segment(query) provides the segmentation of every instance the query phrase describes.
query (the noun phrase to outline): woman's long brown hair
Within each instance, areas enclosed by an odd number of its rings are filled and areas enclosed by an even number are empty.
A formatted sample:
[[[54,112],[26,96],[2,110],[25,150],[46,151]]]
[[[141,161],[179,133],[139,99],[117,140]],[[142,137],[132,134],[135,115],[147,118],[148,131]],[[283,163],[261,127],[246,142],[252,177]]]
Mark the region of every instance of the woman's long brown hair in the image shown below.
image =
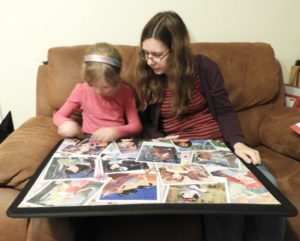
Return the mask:
[[[162,42],[170,49],[169,60],[168,83],[168,87],[173,94],[171,110],[174,114],[179,115],[183,114],[187,111],[187,107],[191,100],[194,83],[194,57],[191,50],[189,34],[183,21],[179,15],[174,12],[168,11],[158,13],[147,23],[143,30],[140,42],[141,47],[145,39],[153,38]],[[142,58],[143,52],[141,48],[140,54],[141,54],[137,70],[137,86],[138,104],[139,110],[144,111],[148,105],[161,102],[163,98],[163,92],[161,82],[157,80],[157,77],[152,70]]]

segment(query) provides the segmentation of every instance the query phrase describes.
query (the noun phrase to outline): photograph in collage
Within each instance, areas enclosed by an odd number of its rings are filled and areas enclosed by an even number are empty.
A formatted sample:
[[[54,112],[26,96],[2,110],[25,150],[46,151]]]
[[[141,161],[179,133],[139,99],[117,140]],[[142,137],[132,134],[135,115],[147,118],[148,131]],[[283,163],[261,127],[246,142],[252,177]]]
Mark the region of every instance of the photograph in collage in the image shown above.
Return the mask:
[[[171,184],[175,185],[188,184],[196,183],[213,181],[213,178],[205,168],[205,167],[201,165],[191,164],[180,165],[170,164],[156,164],[156,166],[159,172],[163,184]]]
[[[100,198],[101,201],[106,200],[111,201],[113,200],[118,201],[155,201],[155,202],[159,200],[158,194],[157,181],[157,175],[148,173],[140,173],[136,174],[130,173],[127,174],[123,173],[118,174],[110,174],[109,176],[111,179],[103,188]]]
[[[84,205],[86,201],[90,199],[99,190],[103,183],[86,179],[79,180],[70,180],[52,181],[47,185],[43,189],[37,193],[32,196],[27,202],[32,203],[36,205],[47,206],[77,206]]]
[[[232,203],[263,203],[278,204],[278,202],[268,191],[259,180],[255,177],[253,173],[248,170],[243,169],[239,170],[225,169],[227,170],[221,170],[213,172],[212,173],[213,176],[223,177],[227,179],[228,185],[229,196]]]
[[[137,155],[139,148],[140,141],[138,139],[134,139],[133,138],[129,139],[120,139],[116,141],[116,144],[118,148],[120,153],[123,155]]]
[[[136,171],[140,170],[149,169],[149,165],[146,163],[141,162],[137,162],[134,160],[132,160],[124,158],[119,158],[116,160],[102,160],[102,164],[103,172],[108,174],[109,173],[128,172],[132,171]]]
[[[167,193],[166,202],[169,203],[227,203],[228,201],[227,195],[226,186],[224,182],[218,182],[214,183],[205,183],[201,184],[183,185],[170,185],[168,195]]]
[[[92,178],[94,177],[95,169],[95,157],[86,157],[82,156],[78,157],[73,156],[67,157],[69,156],[56,156],[58,157],[53,157],[50,161],[50,165],[49,165],[44,177],[45,180],[52,179],[61,179]]]
[[[231,168],[240,169],[240,162],[238,158],[229,150],[230,151],[222,150],[214,150],[210,151],[200,151],[194,152],[194,153],[192,161],[194,163],[206,165],[216,165],[224,167]]]
[[[106,142],[102,142],[90,141],[90,139],[78,139],[73,138],[69,139],[65,139],[62,143],[60,147],[58,148],[57,153],[61,153],[73,155],[83,155],[98,156],[106,147],[110,144]]]
[[[209,150],[214,150],[217,148],[215,147],[214,147],[210,141],[211,140],[199,140],[181,139],[175,139],[171,141],[178,152],[192,151]]]
[[[215,148],[220,149],[226,150],[230,150],[227,146],[224,141],[220,140],[210,140],[210,141]]]
[[[143,162],[148,162],[169,163],[173,163],[180,164],[181,160],[178,153],[174,147],[170,144],[161,143],[155,142],[143,142],[142,146],[141,147],[137,158],[136,161]]]

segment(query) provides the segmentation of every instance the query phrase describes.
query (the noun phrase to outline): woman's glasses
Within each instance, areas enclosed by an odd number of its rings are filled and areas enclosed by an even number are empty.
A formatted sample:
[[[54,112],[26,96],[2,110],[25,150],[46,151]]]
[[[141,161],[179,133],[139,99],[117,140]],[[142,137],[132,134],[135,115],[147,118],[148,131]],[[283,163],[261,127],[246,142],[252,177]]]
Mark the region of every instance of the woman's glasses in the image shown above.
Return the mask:
[[[147,62],[149,60],[154,61],[152,62],[160,63],[170,52],[171,51],[167,51],[166,53],[159,54],[155,53],[151,53],[151,54],[147,52],[143,51],[142,54],[142,59]]]

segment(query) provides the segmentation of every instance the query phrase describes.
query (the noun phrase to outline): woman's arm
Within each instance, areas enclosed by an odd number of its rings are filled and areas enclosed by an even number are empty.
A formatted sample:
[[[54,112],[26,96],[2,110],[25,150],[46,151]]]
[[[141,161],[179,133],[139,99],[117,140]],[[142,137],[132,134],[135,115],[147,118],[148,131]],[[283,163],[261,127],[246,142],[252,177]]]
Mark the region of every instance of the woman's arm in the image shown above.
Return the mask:
[[[143,125],[143,138],[148,139],[146,138],[154,139],[164,137],[165,135],[162,130],[160,130],[159,126],[160,106],[159,104],[151,104],[153,105],[149,105],[145,111],[141,112],[140,113],[140,118]]]
[[[230,102],[228,94],[225,88],[223,77],[216,63],[209,59],[203,56],[198,59],[198,64],[201,75],[202,85],[203,89],[202,91],[206,98],[208,103],[209,109],[212,114],[218,123],[225,140],[234,150],[235,154],[248,163],[260,164],[261,160],[260,157],[259,152],[251,148],[244,144],[245,138],[241,129],[238,118]]]
[[[208,58],[200,55],[197,59],[198,71],[200,71],[201,81],[201,90],[207,101],[209,109],[214,118],[218,123],[226,142],[232,147],[238,142],[246,142],[242,131],[236,114],[230,102],[228,94],[225,88],[224,83],[223,77],[221,73],[217,64]]]

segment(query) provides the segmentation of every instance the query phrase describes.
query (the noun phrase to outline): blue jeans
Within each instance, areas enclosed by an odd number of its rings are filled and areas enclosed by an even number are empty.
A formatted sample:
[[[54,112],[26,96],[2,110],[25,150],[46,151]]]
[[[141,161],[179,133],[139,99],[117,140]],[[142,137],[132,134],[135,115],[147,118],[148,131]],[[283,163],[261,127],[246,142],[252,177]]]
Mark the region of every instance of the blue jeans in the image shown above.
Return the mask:
[[[275,241],[281,241],[284,239],[285,227],[285,218],[276,216],[253,216],[231,215],[203,215],[204,225],[204,230],[206,237],[206,241]],[[263,164],[257,167],[270,181],[273,185],[277,186],[276,180],[274,177]]]

